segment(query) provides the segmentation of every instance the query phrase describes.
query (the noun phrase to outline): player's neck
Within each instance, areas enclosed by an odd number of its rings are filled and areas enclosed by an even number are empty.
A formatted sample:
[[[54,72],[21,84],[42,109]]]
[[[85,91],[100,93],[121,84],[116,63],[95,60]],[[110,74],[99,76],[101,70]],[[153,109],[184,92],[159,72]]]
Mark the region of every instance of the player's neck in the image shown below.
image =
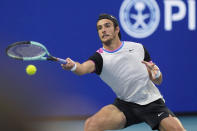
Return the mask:
[[[103,48],[107,50],[111,50],[112,51],[118,49],[122,44],[120,40],[121,39],[116,39],[112,40],[110,44],[103,44]]]

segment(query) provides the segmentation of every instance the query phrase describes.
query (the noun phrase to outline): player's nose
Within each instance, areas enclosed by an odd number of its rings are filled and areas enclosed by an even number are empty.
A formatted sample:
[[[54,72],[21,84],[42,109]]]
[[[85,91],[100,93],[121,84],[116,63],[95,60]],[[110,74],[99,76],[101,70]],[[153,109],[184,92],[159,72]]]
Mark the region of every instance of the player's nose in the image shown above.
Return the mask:
[[[101,30],[102,33],[105,33],[106,32],[106,28],[104,26]]]

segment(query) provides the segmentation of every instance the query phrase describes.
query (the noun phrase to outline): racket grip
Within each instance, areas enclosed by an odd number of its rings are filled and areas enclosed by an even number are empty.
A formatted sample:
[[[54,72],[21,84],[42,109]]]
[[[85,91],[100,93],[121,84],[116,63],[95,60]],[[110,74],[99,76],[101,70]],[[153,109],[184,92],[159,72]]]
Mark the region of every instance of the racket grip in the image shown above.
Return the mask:
[[[57,62],[59,62],[61,64],[66,64],[67,63],[65,59],[57,58]]]

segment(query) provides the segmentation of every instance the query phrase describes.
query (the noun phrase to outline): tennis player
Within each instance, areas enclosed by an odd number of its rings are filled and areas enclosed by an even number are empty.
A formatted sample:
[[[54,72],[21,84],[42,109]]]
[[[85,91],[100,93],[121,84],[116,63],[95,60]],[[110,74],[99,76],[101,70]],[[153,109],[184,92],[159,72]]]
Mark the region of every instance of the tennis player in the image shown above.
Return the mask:
[[[102,43],[102,48],[98,49],[89,59],[81,64],[68,58],[66,60],[68,64],[62,64],[63,69],[72,71],[78,75],[82,75],[93,72],[99,75],[102,80],[110,86],[117,96],[113,104],[105,106],[99,111],[97,113],[86,120],[84,128],[85,131],[99,131],[121,129],[138,123],[145,122],[154,130],[167,131],[185,131],[185,130],[181,123],[173,113],[166,106],[163,98],[155,84],[162,84],[162,74],[159,69],[158,66],[153,63],[148,52],[142,44],[128,41],[121,41],[121,37],[119,25],[117,20],[114,16],[107,14],[101,14],[98,19],[97,24],[97,29],[99,37]]]

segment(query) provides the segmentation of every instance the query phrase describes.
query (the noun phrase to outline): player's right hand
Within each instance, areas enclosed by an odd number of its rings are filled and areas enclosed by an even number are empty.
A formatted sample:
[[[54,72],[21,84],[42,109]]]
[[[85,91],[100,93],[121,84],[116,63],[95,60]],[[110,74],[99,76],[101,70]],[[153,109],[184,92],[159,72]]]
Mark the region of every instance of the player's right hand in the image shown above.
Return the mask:
[[[70,70],[75,66],[75,62],[69,58],[66,58],[66,62],[68,63],[64,64],[61,64],[62,68],[65,70]]]

